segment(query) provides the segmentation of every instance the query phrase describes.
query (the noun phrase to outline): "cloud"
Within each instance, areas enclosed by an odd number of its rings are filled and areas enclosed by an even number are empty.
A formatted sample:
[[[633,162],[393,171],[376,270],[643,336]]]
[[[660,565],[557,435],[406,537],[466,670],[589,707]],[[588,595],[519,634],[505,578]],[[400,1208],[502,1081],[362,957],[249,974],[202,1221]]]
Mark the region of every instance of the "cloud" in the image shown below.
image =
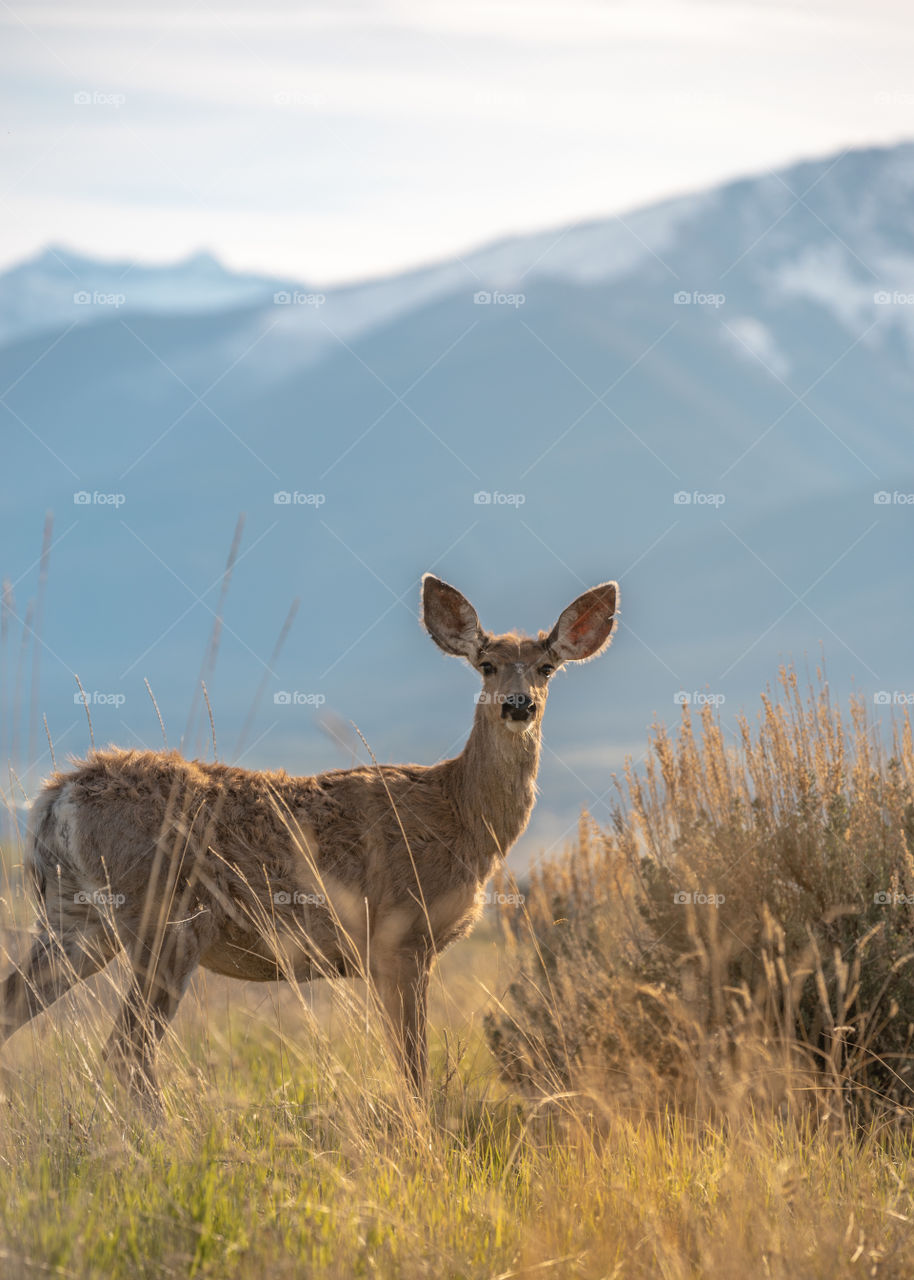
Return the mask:
[[[771,4],[693,0],[478,2],[398,0],[382,3],[185,4],[64,6],[35,0],[26,10],[0,9],[8,97],[7,134],[0,185],[11,219],[1,252],[6,262],[53,239],[103,254],[114,244],[150,258],[177,257],[205,244],[236,265],[325,282],[400,269],[502,235],[623,210],[737,175],[866,141],[886,142],[914,132],[914,99],[905,95],[914,41],[905,8],[885,0],[860,13],[849,0]],[[90,105],[75,105],[77,93],[90,94]],[[106,95],[120,95],[120,107],[105,105]]]

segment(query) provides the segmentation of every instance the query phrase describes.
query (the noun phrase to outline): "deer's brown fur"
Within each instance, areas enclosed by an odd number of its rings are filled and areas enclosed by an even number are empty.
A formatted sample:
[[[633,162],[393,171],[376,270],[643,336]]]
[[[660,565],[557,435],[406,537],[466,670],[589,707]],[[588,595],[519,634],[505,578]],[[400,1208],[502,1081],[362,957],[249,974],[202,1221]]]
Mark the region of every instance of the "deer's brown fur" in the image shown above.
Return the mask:
[[[10,975],[0,988],[0,1031],[9,1034],[78,980],[101,968],[123,946],[135,974],[108,1050],[138,1085],[152,1089],[154,1048],[198,965],[229,976],[257,980],[363,974],[371,979],[388,1016],[392,1036],[415,1087],[425,1080],[425,1006],[429,970],[436,953],[470,930],[480,910],[480,888],[525,828],[534,804],[548,668],[588,658],[607,646],[615,623],[617,588],[610,582],[578,598],[549,634],[493,636],[482,630],[472,606],[454,588],[427,574],[423,592],[423,623],[441,649],[465,658],[483,673],[483,688],[468,741],[460,755],[433,765],[382,765],[300,777],[185,759],[176,752],[99,751],[49,780],[32,808],[28,861],[41,904],[42,924],[24,966]]]

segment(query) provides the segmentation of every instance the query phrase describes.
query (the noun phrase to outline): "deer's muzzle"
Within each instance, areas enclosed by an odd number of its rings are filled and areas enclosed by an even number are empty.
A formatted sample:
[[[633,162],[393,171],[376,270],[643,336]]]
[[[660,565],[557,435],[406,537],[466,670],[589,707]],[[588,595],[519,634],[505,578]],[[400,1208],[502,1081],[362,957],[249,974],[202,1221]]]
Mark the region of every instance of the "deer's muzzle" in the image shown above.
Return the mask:
[[[501,714],[503,719],[510,719],[514,721],[526,721],[532,718],[536,710],[536,706],[533,700],[525,694],[517,693],[506,696],[502,704]]]

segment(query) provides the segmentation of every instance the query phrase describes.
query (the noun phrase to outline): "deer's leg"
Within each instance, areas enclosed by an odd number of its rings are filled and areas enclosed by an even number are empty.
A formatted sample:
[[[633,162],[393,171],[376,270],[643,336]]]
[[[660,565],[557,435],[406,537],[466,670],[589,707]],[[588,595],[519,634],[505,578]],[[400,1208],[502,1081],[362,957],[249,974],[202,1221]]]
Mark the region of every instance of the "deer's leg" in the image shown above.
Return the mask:
[[[424,1094],[427,1080],[427,1002],[430,962],[426,955],[413,953],[387,958],[372,974],[377,992],[387,1017],[388,1031],[394,1048],[415,1091],[420,1095]]]
[[[161,938],[134,937],[128,945],[133,977],[105,1051],[105,1056],[117,1074],[139,1095],[156,1097],[155,1059],[158,1043],[175,1013],[200,958],[201,943],[191,921],[165,926]]]
[[[86,930],[71,929],[58,933],[44,929],[34,938],[28,955],[24,962],[0,983],[0,1041],[7,1038],[20,1027],[63,996],[72,986],[103,968],[119,949],[119,942],[104,929]]]

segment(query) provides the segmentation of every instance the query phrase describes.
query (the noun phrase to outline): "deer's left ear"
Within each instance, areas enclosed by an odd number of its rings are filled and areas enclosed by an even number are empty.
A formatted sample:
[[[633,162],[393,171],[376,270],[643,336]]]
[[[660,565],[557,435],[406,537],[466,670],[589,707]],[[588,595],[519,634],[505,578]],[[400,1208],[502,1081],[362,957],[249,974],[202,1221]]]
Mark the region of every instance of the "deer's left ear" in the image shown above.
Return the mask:
[[[596,656],[607,648],[611,640],[617,619],[619,591],[617,583],[607,582],[584,593],[565,609],[545,642],[546,647],[559,662],[582,661]]]

